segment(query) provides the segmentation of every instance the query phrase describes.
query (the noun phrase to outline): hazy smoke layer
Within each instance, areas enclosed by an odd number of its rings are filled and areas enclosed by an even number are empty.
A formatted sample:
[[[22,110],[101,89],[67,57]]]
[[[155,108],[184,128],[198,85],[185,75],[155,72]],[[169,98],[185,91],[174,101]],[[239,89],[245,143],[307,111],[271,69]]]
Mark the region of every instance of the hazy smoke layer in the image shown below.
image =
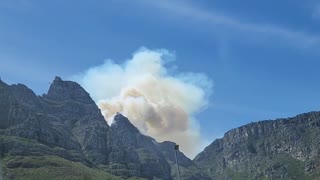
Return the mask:
[[[128,60],[121,64],[116,64],[111,60],[107,60],[103,65],[91,68],[82,75],[77,78],[82,86],[88,91],[97,103],[109,125],[112,123],[113,117],[118,111],[128,117],[135,126],[143,133],[153,137],[158,141],[170,140],[179,144],[183,152],[190,157],[194,157],[197,152],[203,147],[203,141],[200,135],[200,130],[198,125],[193,116],[207,106],[207,100],[212,86],[211,82],[205,75],[193,73],[177,73],[175,68],[168,68],[167,65],[174,60],[174,55],[166,50],[151,50],[143,48],[133,54],[133,58]]]

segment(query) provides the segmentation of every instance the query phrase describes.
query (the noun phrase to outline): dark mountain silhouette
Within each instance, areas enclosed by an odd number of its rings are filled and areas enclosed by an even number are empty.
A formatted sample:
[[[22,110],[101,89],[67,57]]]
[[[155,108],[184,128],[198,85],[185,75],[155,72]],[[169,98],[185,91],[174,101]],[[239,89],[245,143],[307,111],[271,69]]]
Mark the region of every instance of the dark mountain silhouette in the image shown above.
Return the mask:
[[[223,138],[216,140],[202,152],[195,157],[194,162],[200,167],[213,179],[320,179],[320,112],[311,112],[295,116],[297,117],[283,119],[262,121],[246,125],[232,130],[226,133]]]
[[[30,171],[23,171],[23,173],[32,173],[31,169],[39,168],[40,164],[44,164],[49,167],[53,164],[58,167],[61,159],[72,162],[76,162],[86,167],[102,172],[106,172],[122,178],[137,177],[148,179],[172,179],[172,163],[168,162],[166,157],[162,150],[170,151],[173,155],[174,142],[171,146],[166,147],[162,146],[152,138],[141,134],[137,128],[133,126],[127,118],[118,113],[114,118],[114,122],[111,127],[107,124],[98,108],[87,92],[77,83],[69,81],[64,81],[57,76],[50,87],[48,93],[42,96],[37,96],[28,88],[22,84],[14,85],[8,85],[1,81],[0,86],[0,151],[3,161],[5,176],[15,179],[22,175],[18,170],[29,168]],[[51,169],[50,175],[54,175],[60,168]],[[187,157],[180,153],[181,158],[187,159]],[[91,176],[85,173],[80,176]],[[37,160],[31,162],[30,157]],[[76,176],[76,170],[71,176]],[[190,172],[191,177],[197,177]],[[35,177],[36,173],[29,176]],[[44,158],[39,161],[38,158]]]
[[[167,141],[160,143],[156,141],[151,137],[143,135],[126,117],[118,113],[114,118],[114,123],[110,126],[106,123],[99,109],[89,95],[79,84],[56,77],[51,85],[47,94],[40,96],[35,95],[29,88],[22,84],[8,85],[0,80],[0,144],[1,166],[3,170],[0,174],[5,179],[105,179],[177,179],[174,151],[175,143]],[[182,179],[197,179],[201,180],[210,179],[317,179],[320,175],[320,112],[310,112],[292,118],[264,121],[249,124],[232,130],[226,133],[223,138],[216,140],[192,160],[188,158],[182,153],[178,151],[178,156]]]

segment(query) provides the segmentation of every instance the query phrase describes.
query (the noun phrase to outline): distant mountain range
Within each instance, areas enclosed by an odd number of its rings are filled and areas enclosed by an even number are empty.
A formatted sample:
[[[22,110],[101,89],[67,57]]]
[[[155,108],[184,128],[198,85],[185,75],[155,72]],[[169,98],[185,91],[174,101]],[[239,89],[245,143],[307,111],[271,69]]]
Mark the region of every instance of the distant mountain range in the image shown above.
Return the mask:
[[[114,118],[114,122],[110,127],[105,121],[99,109],[89,95],[79,84],[56,77],[47,94],[40,96],[35,95],[32,90],[22,84],[8,85],[0,80],[0,147],[1,163],[0,179],[24,179],[28,180],[59,179],[162,179],[166,180],[177,179],[177,173],[175,165],[174,147],[176,143],[167,141],[160,143],[149,137],[141,134],[137,128],[133,126],[127,118],[118,113]],[[192,160],[188,159],[182,152],[178,153],[181,175],[181,179],[191,180],[224,179],[313,179],[320,178],[320,112],[311,112],[291,118],[265,121],[249,124],[232,130],[226,133],[223,138],[216,140]]]

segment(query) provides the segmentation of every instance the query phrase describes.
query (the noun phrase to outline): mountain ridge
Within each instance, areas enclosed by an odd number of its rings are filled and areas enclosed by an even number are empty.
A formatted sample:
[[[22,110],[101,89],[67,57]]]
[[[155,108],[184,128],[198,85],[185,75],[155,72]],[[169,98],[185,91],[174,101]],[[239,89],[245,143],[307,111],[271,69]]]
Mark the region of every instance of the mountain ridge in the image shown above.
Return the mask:
[[[128,179],[132,178],[145,179],[177,179],[173,146],[177,145],[171,141],[158,142],[151,137],[143,135],[131,122],[128,118],[119,113],[114,118],[114,122],[110,127],[102,116],[100,110],[87,92],[77,83],[63,80],[56,76],[47,93],[38,97],[33,91],[23,84],[8,85],[0,79],[0,155],[5,179],[43,179],[43,177],[54,177],[74,179]],[[192,160],[185,156],[182,152],[178,152],[178,156],[182,179],[192,180],[221,179],[315,179],[320,177],[320,112],[315,111],[288,118],[255,122],[227,131],[222,138],[216,139]],[[72,169],[67,173],[62,169]],[[41,176],[39,172],[45,172]]]
[[[5,174],[9,177],[18,178],[20,174],[15,172],[24,167],[23,163],[16,159],[28,159],[28,157],[35,157],[40,156],[48,159],[52,156],[65,159],[72,162],[78,162],[88,167],[112,174],[123,178],[138,177],[148,179],[172,179],[175,175],[170,174],[173,168],[159,148],[158,143],[152,138],[144,135],[135,127],[131,123],[128,119],[119,113],[114,118],[114,122],[110,127],[105,121],[99,109],[86,91],[77,83],[70,81],[63,81],[60,77],[56,77],[50,87],[47,94],[40,96],[35,95],[27,86],[19,84],[13,85],[0,84],[0,122],[0,135],[3,141],[0,141],[0,148],[3,159],[10,159],[5,164]],[[186,158],[182,153],[179,156]],[[32,166],[38,166],[35,162]],[[14,163],[11,161],[18,161]]]
[[[320,112],[309,112],[289,118],[285,118],[274,120],[269,120],[252,123],[236,128],[225,133],[224,137],[216,140],[195,157],[194,162],[201,168],[206,170],[211,178],[216,179],[232,179],[236,177],[239,179],[261,179],[265,178],[270,179],[312,179],[319,177],[320,167],[319,155],[320,155],[319,139],[320,135]]]

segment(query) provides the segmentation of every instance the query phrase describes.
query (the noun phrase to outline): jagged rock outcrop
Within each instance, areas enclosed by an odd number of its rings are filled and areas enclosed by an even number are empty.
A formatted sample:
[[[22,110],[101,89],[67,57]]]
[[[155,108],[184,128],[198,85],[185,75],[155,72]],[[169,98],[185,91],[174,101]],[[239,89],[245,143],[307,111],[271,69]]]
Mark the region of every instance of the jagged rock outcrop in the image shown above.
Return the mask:
[[[246,125],[232,130],[226,133],[223,138],[216,140],[195,158],[194,162],[213,179],[312,179],[319,177],[320,169],[320,112],[310,112],[292,118],[263,121]]]
[[[181,152],[177,150],[177,155],[179,166],[181,179],[188,180],[196,180],[194,179],[201,180],[206,180],[210,179],[206,174],[202,172],[200,168],[195,165],[195,163],[187,157]],[[172,142],[168,141],[156,144],[165,157],[167,161],[170,165],[172,170],[171,174],[174,179],[178,179],[178,177],[176,167],[176,162],[174,148],[176,144]]]
[[[81,102],[87,104],[94,104],[93,100],[91,98],[87,92],[78,84],[74,82],[70,81],[64,81],[59,77],[55,77],[54,81],[52,83],[48,92],[44,97],[51,100],[60,102],[63,101],[74,101]]]
[[[122,175],[126,172],[126,176],[139,176],[144,177],[150,179],[156,178],[165,179],[172,179],[170,175],[171,171],[170,166],[165,159],[162,153],[158,150],[157,146],[157,142],[152,138],[147,136],[142,135],[137,128],[133,126],[127,118],[122,115],[118,113],[114,118],[114,122],[111,126],[110,140],[112,145],[112,151],[109,155],[109,160],[111,163],[110,165],[114,172],[111,172],[118,175]]]
[[[73,161],[79,162],[89,167],[98,168],[124,178],[133,177],[142,177],[148,179],[172,179],[171,174],[171,167],[157,146],[157,142],[152,138],[141,134],[137,128],[132,125],[128,119],[120,114],[115,116],[114,123],[111,127],[107,124],[98,108],[87,92],[77,83],[70,81],[64,81],[60,78],[56,77],[49,89],[48,93],[42,96],[37,96],[28,88],[22,84],[14,85],[8,85],[0,80],[0,136],[0,153],[3,157],[8,155],[12,156],[55,155]],[[12,161],[10,167],[16,167]]]
[[[110,152],[110,146],[108,142],[109,127],[105,121],[99,109],[86,91],[77,83],[69,81],[63,81],[57,76],[51,85],[47,94],[41,97],[45,111],[44,113],[54,117],[50,122],[54,122],[56,127],[59,129],[65,129],[64,136],[68,136],[77,142],[82,153],[84,153],[87,159],[96,164],[108,164],[108,155]],[[66,139],[57,138],[57,141]]]
[[[106,123],[99,109],[89,95],[79,84],[56,77],[50,86],[48,93],[42,96],[37,96],[27,87],[21,84],[9,85],[0,80],[0,156],[6,179],[14,179],[27,176],[34,179],[39,171],[48,173],[54,176],[64,168],[72,169],[71,177],[75,176],[86,179],[115,179],[115,175],[121,178],[137,177],[147,179],[163,179],[168,180],[177,179],[177,173],[175,165],[174,147],[176,143],[170,142],[157,143],[153,138],[141,134],[137,128],[133,126],[127,118],[118,113],[114,118],[114,123],[110,126]],[[226,133],[223,138],[216,140],[210,145],[193,160],[188,159],[183,153],[178,152],[178,156],[182,179],[189,180],[224,179],[315,179],[320,176],[320,112],[310,112],[292,118],[263,121],[249,124],[232,130]],[[85,172],[78,173],[77,167]],[[48,168],[43,170],[43,166]],[[59,174],[63,177],[63,172]]]
[[[50,86],[48,95],[40,96],[36,96],[30,89],[23,85],[19,84],[10,86],[3,83],[1,85],[0,108],[2,111],[0,117],[1,131],[1,135],[26,138],[34,140],[51,148],[59,147],[65,150],[64,152],[60,151],[49,151],[52,153],[71,160],[75,159],[73,155],[83,157],[81,158],[76,158],[86,164],[90,164],[93,158],[95,158],[107,164],[107,157],[108,149],[106,143],[105,137],[108,133],[108,126],[98,109],[88,94],[76,83],[69,81],[62,81],[58,76]],[[17,152],[17,155],[23,155],[34,154],[35,150],[33,147],[23,149],[21,145],[21,148],[12,148],[9,152]],[[91,130],[90,136],[85,133]],[[71,150],[70,156],[65,155]],[[65,98],[60,98],[59,93]],[[45,151],[43,154],[47,154]]]

